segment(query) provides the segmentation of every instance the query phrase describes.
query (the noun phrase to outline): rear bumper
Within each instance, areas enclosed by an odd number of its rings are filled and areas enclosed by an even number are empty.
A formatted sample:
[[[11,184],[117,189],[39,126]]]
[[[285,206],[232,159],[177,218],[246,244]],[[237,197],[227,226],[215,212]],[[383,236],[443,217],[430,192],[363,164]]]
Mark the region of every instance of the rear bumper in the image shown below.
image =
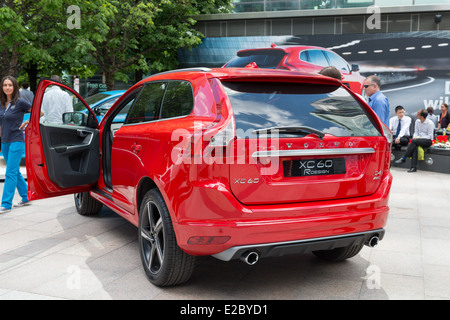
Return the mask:
[[[291,254],[303,254],[321,250],[330,250],[341,247],[345,247],[353,245],[369,245],[370,240],[375,237],[379,240],[383,239],[385,233],[384,229],[372,230],[374,231],[339,236],[293,241],[273,243],[269,243],[257,245],[249,245],[233,247],[212,256],[223,261],[228,261],[240,258],[249,251],[257,253],[259,257],[265,258],[266,257],[281,256]]]
[[[211,255],[228,258],[233,257],[243,249],[254,248],[264,248],[262,255],[280,252],[285,252],[301,244],[315,242],[312,248],[339,240],[339,247],[345,246],[358,235],[356,241],[361,241],[359,236],[363,234],[379,233],[386,226],[389,210],[388,203],[392,176],[388,173],[384,178],[377,192],[372,195],[358,198],[337,200],[306,204],[296,204],[273,206],[259,206],[245,207],[236,203],[231,206],[230,197],[222,190],[216,192],[223,195],[223,202],[219,196],[214,197],[215,202],[210,201],[208,207],[197,208],[196,214],[211,212],[206,219],[189,219],[173,221],[179,247],[187,253],[193,255]],[[192,244],[191,238],[202,239],[202,243]],[[215,242],[218,238],[221,242],[225,237],[229,239],[219,243]]]

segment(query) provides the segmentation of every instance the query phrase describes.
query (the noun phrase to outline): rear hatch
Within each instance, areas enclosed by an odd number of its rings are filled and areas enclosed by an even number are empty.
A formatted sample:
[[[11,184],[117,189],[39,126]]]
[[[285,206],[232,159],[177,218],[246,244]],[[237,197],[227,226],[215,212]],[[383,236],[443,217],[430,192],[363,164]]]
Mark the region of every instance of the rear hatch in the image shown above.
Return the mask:
[[[231,151],[230,180],[232,192],[239,201],[247,205],[285,203],[294,203],[358,197],[372,194],[377,190],[386,162],[387,139],[376,129],[377,124],[363,106],[341,86],[300,83],[253,82],[224,82],[223,83],[234,113],[236,139],[232,142]]]

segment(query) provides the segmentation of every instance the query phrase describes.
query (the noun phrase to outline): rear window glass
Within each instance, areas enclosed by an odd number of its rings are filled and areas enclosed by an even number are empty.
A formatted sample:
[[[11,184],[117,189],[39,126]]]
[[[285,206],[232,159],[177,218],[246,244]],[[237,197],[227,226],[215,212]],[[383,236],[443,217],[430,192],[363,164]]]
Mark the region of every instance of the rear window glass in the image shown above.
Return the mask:
[[[286,54],[284,51],[278,50],[259,50],[255,51],[247,51],[239,53],[237,57],[230,61],[226,67],[244,67],[253,62],[255,62],[259,68],[274,69],[278,66],[282,59]]]
[[[379,132],[374,125],[373,121],[360,104],[345,90],[338,86],[280,83],[223,82],[223,84],[231,103],[235,117],[236,128],[238,138],[256,138],[257,134],[252,131],[278,127],[309,127],[324,133],[340,137],[359,136],[380,136]],[[279,136],[300,136],[287,133]]]

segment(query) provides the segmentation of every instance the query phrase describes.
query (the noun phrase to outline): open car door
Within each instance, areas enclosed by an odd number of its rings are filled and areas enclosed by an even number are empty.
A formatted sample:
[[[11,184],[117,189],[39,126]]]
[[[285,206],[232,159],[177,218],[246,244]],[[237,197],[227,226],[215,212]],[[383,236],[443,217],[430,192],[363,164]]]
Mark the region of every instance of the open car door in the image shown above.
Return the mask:
[[[26,163],[28,186],[28,200],[33,200],[88,191],[91,185],[96,182],[100,174],[100,159],[98,122],[94,114],[76,91],[60,83],[45,79],[40,81],[35,96],[29,123],[25,131]],[[41,110],[44,114],[41,118]]]

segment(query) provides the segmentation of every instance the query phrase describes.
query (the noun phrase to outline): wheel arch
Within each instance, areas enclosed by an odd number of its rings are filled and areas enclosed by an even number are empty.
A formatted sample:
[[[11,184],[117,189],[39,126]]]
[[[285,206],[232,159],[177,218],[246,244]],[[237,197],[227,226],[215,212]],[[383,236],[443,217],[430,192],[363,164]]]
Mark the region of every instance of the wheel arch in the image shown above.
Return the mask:
[[[137,210],[138,214],[139,214],[141,207],[142,201],[147,192],[152,189],[159,189],[155,182],[151,179],[148,177],[144,177],[140,182],[138,188],[138,190],[136,196]]]
[[[139,218],[141,210],[142,202],[144,198],[148,191],[155,189],[160,192],[169,212],[172,223],[177,241],[178,241],[179,237],[179,231],[177,225],[177,220],[176,215],[171,204],[167,199],[167,195],[164,191],[152,178],[146,176],[141,178],[140,182],[139,182],[136,194],[137,212],[135,219],[137,227],[139,224]]]
[[[136,191],[137,214],[139,217],[140,208],[141,210],[142,201],[148,191],[153,189],[157,189],[161,194],[168,208],[170,216],[171,216],[172,222],[176,222],[176,218],[174,212],[172,211],[172,207],[170,203],[167,199],[167,196],[163,189],[151,178],[147,176],[143,177],[142,177],[138,185],[137,192]]]

